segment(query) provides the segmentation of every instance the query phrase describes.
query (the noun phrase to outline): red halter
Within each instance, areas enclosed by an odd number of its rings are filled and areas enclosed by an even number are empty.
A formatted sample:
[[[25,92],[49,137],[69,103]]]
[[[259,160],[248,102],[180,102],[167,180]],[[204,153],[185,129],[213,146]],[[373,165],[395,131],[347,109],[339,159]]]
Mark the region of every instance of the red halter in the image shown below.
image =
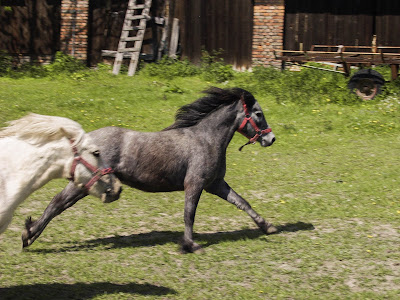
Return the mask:
[[[75,157],[72,164],[70,172],[70,180],[74,182],[74,176],[76,168],[78,164],[78,163],[82,163],[87,169],[91,171],[93,176],[89,181],[89,182],[85,184],[84,188],[85,188],[87,192],[102,176],[113,173],[113,170],[110,168],[101,169],[97,168],[88,162],[83,158],[80,156],[77,150],[76,146],[72,145],[74,141],[71,139],[70,141],[71,143],[73,152]]]
[[[248,145],[250,143],[255,144],[259,137],[272,131],[271,127],[263,130],[260,130],[251,116],[249,112],[243,96],[242,96],[240,100],[241,100],[244,109],[245,115],[245,117],[243,121],[237,130],[240,133],[249,139]],[[257,133],[252,137],[248,136],[247,134],[243,132],[244,127],[245,127],[248,122],[249,122],[255,131]]]

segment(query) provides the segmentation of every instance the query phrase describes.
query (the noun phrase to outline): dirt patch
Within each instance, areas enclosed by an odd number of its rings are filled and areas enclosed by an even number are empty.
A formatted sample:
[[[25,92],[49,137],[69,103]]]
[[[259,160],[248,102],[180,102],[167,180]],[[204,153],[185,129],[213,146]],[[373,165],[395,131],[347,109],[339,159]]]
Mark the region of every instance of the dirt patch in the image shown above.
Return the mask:
[[[398,228],[391,224],[377,224],[371,223],[365,224],[362,220],[356,219],[350,219],[345,221],[341,220],[332,220],[328,225],[327,223],[315,225],[316,229],[314,233],[317,237],[332,236],[332,239],[338,239],[338,248],[330,250],[335,252],[335,259],[325,261],[316,269],[315,276],[329,276],[342,281],[352,292],[366,292],[370,291],[380,293],[387,291],[395,291],[399,289],[400,283],[400,268],[398,246],[400,243],[400,234]],[[353,235],[341,238],[341,233],[348,232],[348,227],[354,227]],[[369,230],[358,230],[358,227],[368,227]],[[339,243],[344,240],[346,243]]]

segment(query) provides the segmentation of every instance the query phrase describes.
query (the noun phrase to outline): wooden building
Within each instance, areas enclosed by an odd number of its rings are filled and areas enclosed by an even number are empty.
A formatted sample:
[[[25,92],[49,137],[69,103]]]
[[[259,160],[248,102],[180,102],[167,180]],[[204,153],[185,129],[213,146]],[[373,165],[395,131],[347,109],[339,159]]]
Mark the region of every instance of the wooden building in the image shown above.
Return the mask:
[[[384,46],[400,46],[399,36],[396,29],[400,27],[400,2],[395,0],[337,0],[333,1],[315,0],[153,0],[151,17],[167,17],[171,25],[173,17],[179,19],[180,53],[194,62],[199,62],[202,48],[209,51],[223,49],[226,62],[232,64],[238,69],[249,68],[256,65],[279,65],[273,54],[273,49],[308,50],[313,44],[368,46],[373,43]],[[0,13],[0,49],[20,57],[28,56],[37,60],[46,60],[60,50],[94,65],[102,60],[101,50],[116,50],[127,5],[128,0],[1,0]],[[150,25],[147,34],[160,40],[160,27]],[[149,45],[145,51],[153,51]]]

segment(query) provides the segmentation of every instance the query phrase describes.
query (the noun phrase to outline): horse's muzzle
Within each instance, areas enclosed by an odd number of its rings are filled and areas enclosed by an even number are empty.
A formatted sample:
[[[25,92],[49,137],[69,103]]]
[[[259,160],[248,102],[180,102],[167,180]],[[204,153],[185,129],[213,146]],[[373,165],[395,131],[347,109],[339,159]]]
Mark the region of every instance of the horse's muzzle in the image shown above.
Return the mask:
[[[267,135],[262,137],[260,143],[262,147],[266,147],[270,146],[274,143],[276,139],[274,135],[272,134],[274,133],[270,133]]]
[[[122,187],[119,181],[117,182],[115,182],[113,186],[113,189],[107,189],[105,193],[102,194],[101,199],[103,203],[110,203],[119,199],[120,195],[122,191]]]

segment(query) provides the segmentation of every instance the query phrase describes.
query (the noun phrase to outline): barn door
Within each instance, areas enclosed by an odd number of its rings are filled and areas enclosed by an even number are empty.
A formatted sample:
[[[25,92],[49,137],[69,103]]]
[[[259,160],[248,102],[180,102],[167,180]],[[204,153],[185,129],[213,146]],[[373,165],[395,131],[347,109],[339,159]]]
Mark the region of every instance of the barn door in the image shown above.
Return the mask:
[[[383,0],[377,1],[376,18],[376,28],[377,46],[400,46],[400,36],[399,32],[400,24],[400,1],[396,0]]]
[[[316,44],[329,45],[338,45],[371,46],[375,30],[375,21],[374,17],[376,8],[376,0],[339,0],[331,1],[309,0],[285,0],[285,6],[286,11],[285,18],[285,27],[284,48],[288,50],[310,50],[311,46]]]
[[[199,62],[201,57],[201,50],[204,49],[208,51],[223,49],[223,56],[226,62],[233,65],[237,68],[247,68],[251,66],[252,50],[253,16],[253,0],[176,0],[171,2],[173,16],[179,19],[181,29],[180,32],[180,40],[182,55],[189,58],[192,62]]]
[[[115,50],[117,49],[126,10],[128,2],[127,0],[89,0],[89,41],[88,60],[90,65],[95,65],[102,61],[101,51],[106,49],[111,50]]]
[[[60,31],[61,9],[61,0],[38,0],[34,1],[10,0],[0,0],[0,49],[4,50],[13,55],[18,54],[18,57],[23,56],[29,56],[32,61],[43,59],[50,59],[60,48]],[[10,5],[11,9],[3,9],[6,5]]]

